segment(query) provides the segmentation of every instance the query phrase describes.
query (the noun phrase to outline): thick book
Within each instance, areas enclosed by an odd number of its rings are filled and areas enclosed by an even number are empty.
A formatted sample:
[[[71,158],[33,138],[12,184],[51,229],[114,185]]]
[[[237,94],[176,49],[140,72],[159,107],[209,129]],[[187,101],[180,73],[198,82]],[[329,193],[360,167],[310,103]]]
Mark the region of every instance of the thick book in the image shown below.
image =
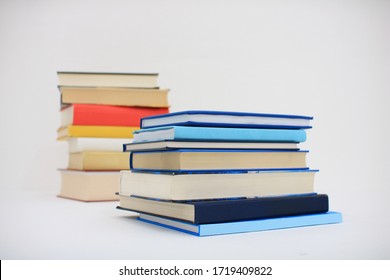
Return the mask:
[[[140,120],[142,117],[154,115],[168,112],[168,108],[133,107],[87,104],[73,104],[61,110],[61,127],[70,125],[101,126],[131,126],[138,127],[140,124]]]
[[[134,170],[151,171],[166,171],[175,172],[217,171],[253,170],[266,169],[270,170],[275,169],[307,169],[306,162],[306,157],[307,151],[288,151],[266,150],[221,150],[199,149],[179,149],[175,150],[136,151],[131,153],[130,160],[130,169]]]
[[[253,149],[276,150],[299,150],[297,143],[267,142],[238,142],[196,141],[185,141],[165,140],[167,141],[143,142],[133,143],[131,142],[123,144],[123,151],[129,151],[127,152],[137,151],[160,150],[183,149],[243,149]]]
[[[292,228],[330,224],[341,223],[342,221],[342,214],[338,212],[328,212],[324,213],[303,215],[279,217],[275,218],[240,221],[223,223],[203,224],[196,224],[147,214],[140,214],[137,220],[171,229],[172,229],[198,236],[208,236],[228,234],[253,232],[260,231],[283,229]]]
[[[206,173],[175,174],[173,173],[157,173],[135,172],[128,170],[122,170],[121,177],[120,191],[121,195],[146,197],[167,200],[191,200],[204,199],[227,198],[281,195],[310,193],[314,192],[314,178],[317,170],[295,170],[273,171],[240,172]]]
[[[153,89],[137,88],[115,87],[94,87],[58,86],[61,94],[61,107],[71,104],[95,104],[106,105],[129,106],[152,107],[169,107],[168,98],[169,89]]]
[[[61,86],[79,86],[102,87],[123,87],[146,88],[157,88],[158,86],[157,82],[158,74],[156,73],[119,73],[97,72],[80,72],[60,71],[57,72],[59,84]]]
[[[139,129],[139,127],[127,126],[90,126],[72,125],[68,125],[70,126],[60,127],[57,131],[57,140],[65,140],[71,137],[87,137],[108,138],[133,138],[133,132]]]
[[[195,110],[190,111],[184,111],[161,115],[146,117],[141,120],[141,128],[148,128],[166,126],[197,126],[228,127],[258,127],[281,128],[289,128],[302,129],[311,128],[310,122],[314,117],[297,115],[275,114],[256,113],[246,112],[211,111]]]
[[[68,169],[75,170],[105,171],[111,170],[113,171],[118,170],[125,170],[129,169],[129,153],[119,152],[78,152],[69,154]]]
[[[297,143],[306,141],[306,134],[305,130],[287,129],[238,128],[204,127],[178,126],[169,126],[164,127],[145,129],[141,129],[134,132],[134,142],[148,142],[169,140],[186,141],[230,141],[253,142],[293,142]]]
[[[116,194],[119,190],[120,175],[119,171],[100,171],[102,172],[87,171],[60,170],[61,178],[61,188],[58,196],[61,197],[77,200],[88,202],[97,201],[114,201],[118,200],[118,196]]]
[[[128,143],[133,140],[129,138],[109,138],[87,137],[71,137],[67,139],[68,143],[68,152],[70,153],[98,151],[111,152],[123,152],[123,143]]]
[[[140,213],[152,214],[159,216],[187,221],[196,224],[202,224],[228,222],[246,220],[270,218],[276,217],[298,215],[328,212],[328,196],[325,194],[308,194],[306,195],[295,195],[266,197],[204,200],[183,202],[167,201],[119,195],[119,201],[120,203],[118,209],[128,210]]]

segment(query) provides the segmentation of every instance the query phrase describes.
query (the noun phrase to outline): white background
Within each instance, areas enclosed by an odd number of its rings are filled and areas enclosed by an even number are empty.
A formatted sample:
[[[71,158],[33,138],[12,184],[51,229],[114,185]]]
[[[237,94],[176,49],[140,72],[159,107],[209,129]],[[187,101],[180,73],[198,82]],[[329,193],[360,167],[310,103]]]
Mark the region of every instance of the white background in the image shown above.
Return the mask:
[[[0,147],[1,151],[0,202],[0,259],[358,259],[390,259],[389,153],[390,1],[173,1],[91,0],[87,1],[1,0],[0,5]],[[56,130],[59,125],[59,94],[57,88],[57,71],[150,72],[159,72],[159,86],[171,89],[169,96],[171,111],[203,109],[295,114],[314,116],[313,129],[308,130],[308,141],[301,147],[310,150],[308,166],[321,170],[316,179],[316,191],[330,195],[331,210],[343,212],[345,223],[337,225],[205,238],[198,238],[136,222],[130,213],[115,210],[116,203],[83,203],[56,198],[61,178],[55,169],[67,166],[67,144],[56,142]]]

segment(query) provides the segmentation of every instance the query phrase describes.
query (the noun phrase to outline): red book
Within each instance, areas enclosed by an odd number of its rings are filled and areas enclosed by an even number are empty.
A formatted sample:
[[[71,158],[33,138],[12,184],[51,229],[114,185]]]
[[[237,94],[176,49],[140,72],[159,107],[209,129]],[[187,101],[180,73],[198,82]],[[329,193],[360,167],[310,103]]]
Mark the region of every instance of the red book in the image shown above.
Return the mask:
[[[61,110],[61,126],[76,125],[119,126],[140,126],[140,119],[149,116],[169,113],[169,108],[129,107],[120,106],[85,104],[73,104]]]

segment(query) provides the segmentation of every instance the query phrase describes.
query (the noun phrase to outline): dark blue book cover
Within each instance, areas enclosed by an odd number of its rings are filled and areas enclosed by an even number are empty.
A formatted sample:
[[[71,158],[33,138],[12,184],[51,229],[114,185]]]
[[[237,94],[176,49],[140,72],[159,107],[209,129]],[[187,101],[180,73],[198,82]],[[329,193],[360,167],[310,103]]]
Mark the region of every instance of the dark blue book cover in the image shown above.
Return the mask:
[[[191,110],[187,111],[184,111],[146,117],[141,119],[141,128],[148,128],[174,125],[179,126],[220,127],[235,127],[258,128],[279,128],[302,129],[311,128],[310,122],[314,117],[298,115],[276,114],[263,113],[243,112],[215,111],[197,110]]]
[[[141,213],[149,214],[186,221],[196,224],[203,224],[229,222],[247,220],[271,218],[277,217],[321,213],[327,212],[329,208],[328,197],[326,194],[320,194],[313,193],[309,194],[276,196],[268,197],[242,198],[207,200],[200,200],[181,202],[168,201],[136,197],[127,199],[128,203],[123,203],[127,197],[121,197],[119,209],[129,210]]]

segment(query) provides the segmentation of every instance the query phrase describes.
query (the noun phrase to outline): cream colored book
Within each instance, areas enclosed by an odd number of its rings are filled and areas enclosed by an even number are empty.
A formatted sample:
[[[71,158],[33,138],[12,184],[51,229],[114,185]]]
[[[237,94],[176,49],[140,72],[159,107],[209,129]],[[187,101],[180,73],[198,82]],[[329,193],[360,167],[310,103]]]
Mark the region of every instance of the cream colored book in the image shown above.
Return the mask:
[[[98,151],[103,152],[101,151],[108,152],[123,152],[123,145],[132,142],[132,138],[109,138],[87,137],[69,137],[68,140],[68,149],[69,153],[85,152],[87,151],[89,152],[94,151],[94,152]]]
[[[263,171],[240,173],[216,173],[208,174],[202,173],[184,174],[162,173],[152,173],[125,171],[121,171],[120,188],[120,194],[126,196],[131,196],[129,195],[169,200],[186,200],[205,199],[265,196],[295,194],[310,193],[314,192],[314,179],[316,170],[287,170],[285,171]]]
[[[81,86],[104,87],[123,87],[146,88],[154,88],[158,87],[157,81],[158,75],[157,73],[120,73],[98,72],[73,72],[61,71],[57,72],[59,84],[61,86]]]
[[[61,197],[89,202],[92,201],[109,201],[118,200],[118,196],[115,194],[119,191],[120,171],[104,171],[100,172],[82,171],[60,170],[61,178],[61,186],[59,196]]]

